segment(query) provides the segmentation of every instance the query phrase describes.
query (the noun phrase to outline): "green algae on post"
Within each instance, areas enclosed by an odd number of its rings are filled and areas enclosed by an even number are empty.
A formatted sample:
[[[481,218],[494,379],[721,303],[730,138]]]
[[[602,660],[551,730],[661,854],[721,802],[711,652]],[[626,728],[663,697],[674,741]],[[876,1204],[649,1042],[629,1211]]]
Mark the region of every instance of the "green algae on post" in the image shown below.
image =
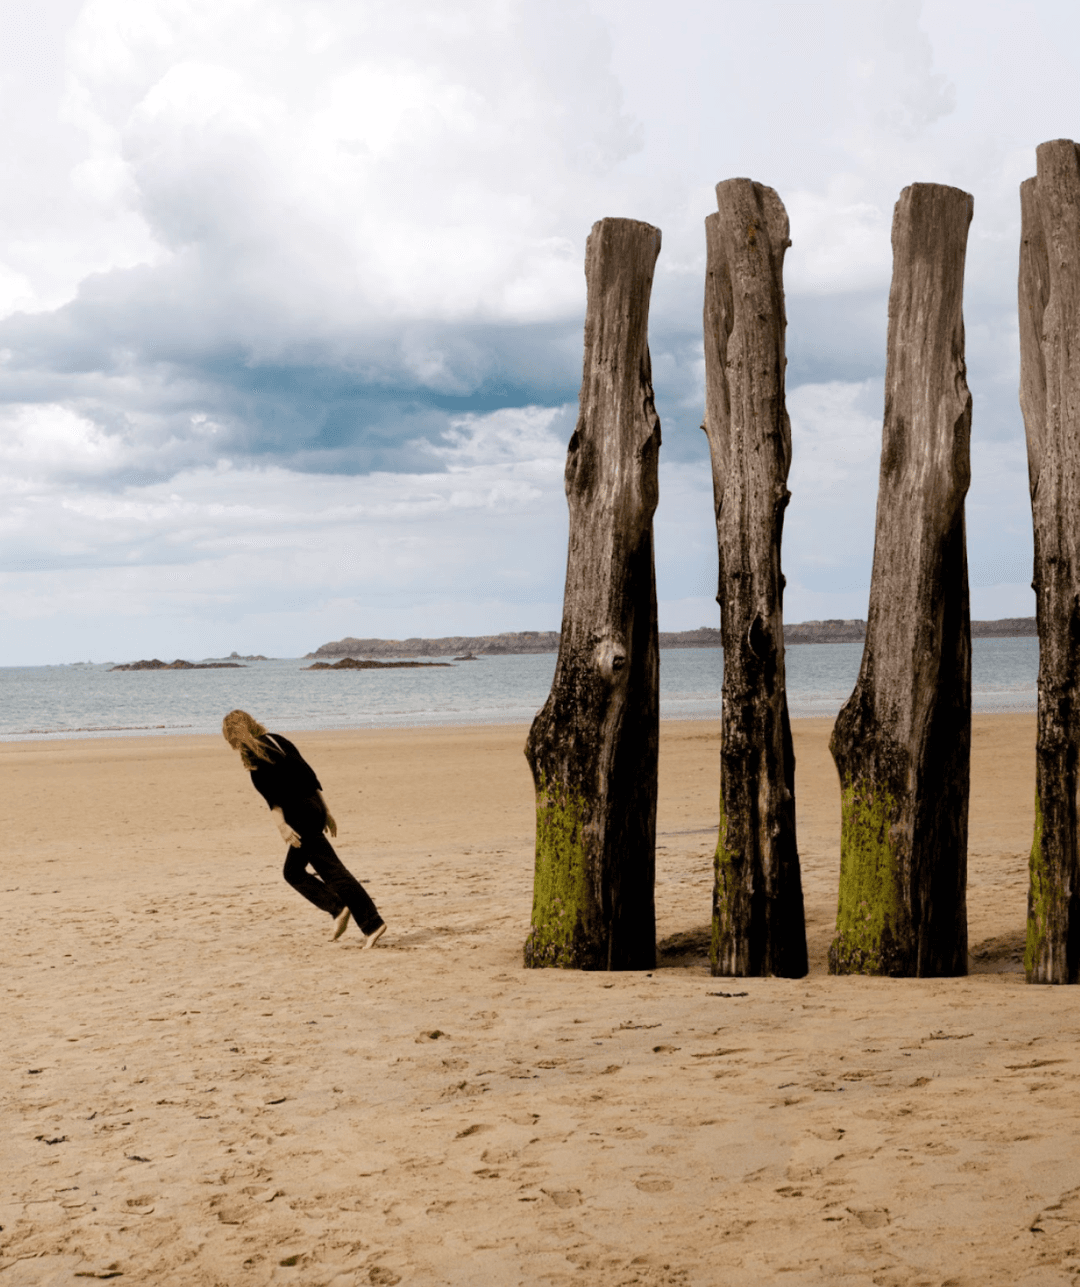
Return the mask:
[[[585,803],[582,799],[559,798],[541,783],[537,808],[534,895],[530,932],[524,946],[524,964],[529,968],[546,967],[576,968],[580,966],[587,918],[587,862],[584,831]]]
[[[1039,794],[1036,789],[1034,834],[1029,860],[1029,885],[1026,941],[1024,959],[1025,974],[1028,982],[1042,981],[1042,975],[1052,979],[1054,972],[1052,961],[1047,960],[1054,952],[1053,936],[1049,933],[1054,900],[1054,889],[1050,868],[1043,850],[1043,819]]]
[[[736,856],[726,848],[727,821],[723,798],[721,793],[718,843],[714,855],[714,881],[712,927],[710,958],[712,974],[735,973],[724,966],[734,965],[738,950],[737,937],[738,916],[735,909],[741,891],[736,880]]]
[[[841,869],[836,934],[829,950],[829,973],[893,974],[896,970],[898,929],[904,913],[899,881],[899,865],[890,840],[890,830],[897,811],[895,799],[884,789],[875,790],[863,781],[857,787],[848,782],[842,790]]]

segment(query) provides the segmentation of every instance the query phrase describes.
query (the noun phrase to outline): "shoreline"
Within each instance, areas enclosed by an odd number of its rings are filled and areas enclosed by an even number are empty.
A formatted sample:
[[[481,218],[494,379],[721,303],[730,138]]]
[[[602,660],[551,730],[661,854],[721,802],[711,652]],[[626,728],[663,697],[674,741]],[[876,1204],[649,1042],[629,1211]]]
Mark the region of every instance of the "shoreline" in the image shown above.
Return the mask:
[[[169,739],[180,737],[220,737],[217,730],[190,731],[190,726],[156,726],[118,726],[55,730],[30,730],[0,734],[0,746],[36,742],[120,740],[141,740],[154,737]],[[399,732],[433,732],[439,730],[491,729],[520,727],[527,732],[533,717],[504,719],[451,721],[446,719],[428,723],[377,723],[339,727],[293,726],[284,723],[278,731],[306,735]],[[1035,717],[1037,694],[1025,695],[1024,703],[1003,698],[1002,704],[986,709],[972,709],[972,720],[998,716]],[[719,726],[720,714],[719,709],[707,713],[660,715],[660,726],[684,723],[697,725],[714,722]],[[789,714],[791,724],[820,720],[836,721],[836,713]]]

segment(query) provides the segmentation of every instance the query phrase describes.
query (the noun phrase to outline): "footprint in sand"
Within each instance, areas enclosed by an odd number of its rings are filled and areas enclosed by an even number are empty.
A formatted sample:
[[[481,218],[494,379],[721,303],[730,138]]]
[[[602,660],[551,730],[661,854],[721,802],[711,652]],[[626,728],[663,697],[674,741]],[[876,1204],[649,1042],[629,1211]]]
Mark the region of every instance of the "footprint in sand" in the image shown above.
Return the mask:
[[[369,1272],[369,1281],[373,1284],[385,1285],[385,1287],[392,1287],[401,1282],[401,1277],[385,1266],[373,1266]]]
[[[476,1123],[465,1128],[456,1134],[455,1139],[465,1138],[483,1132],[493,1130],[495,1127],[485,1124]]]
[[[857,1209],[848,1208],[849,1213],[865,1228],[879,1228],[890,1224],[889,1210],[885,1208]]]

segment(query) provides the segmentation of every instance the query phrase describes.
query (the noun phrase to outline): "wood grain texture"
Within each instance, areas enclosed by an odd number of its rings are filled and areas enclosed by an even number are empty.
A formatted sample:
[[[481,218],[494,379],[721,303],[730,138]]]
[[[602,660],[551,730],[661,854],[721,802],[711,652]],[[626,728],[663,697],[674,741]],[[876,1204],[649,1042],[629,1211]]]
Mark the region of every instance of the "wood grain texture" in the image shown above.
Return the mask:
[[[1078,866],[1077,801],[1080,718],[1077,707],[1077,685],[1080,678],[1080,156],[1073,140],[1054,140],[1037,148],[1037,176],[1021,186],[1022,231],[1018,289],[1021,350],[1021,405],[1025,421],[1034,534],[1034,580],[1040,648],[1036,758],[1036,822],[1031,854],[1025,970],[1030,983],[1076,983],[1080,972],[1080,870]]]
[[[830,950],[831,972],[924,976],[964,975],[967,969],[966,871],[970,744],[970,632],[964,506],[970,475],[969,452],[971,400],[966,381],[962,300],[966,246],[974,199],[963,191],[942,185],[916,184],[904,189],[895,208],[892,236],[894,264],[890,299],[884,421],[873,569],[866,641],[857,686],[837,719],[831,742],[842,790],[841,874],[836,936]]]
[[[652,521],[658,497],[657,470],[661,433],[654,406],[647,335],[652,276],[661,241],[659,229],[633,220],[605,219],[594,225],[585,252],[588,297],[578,422],[569,445],[565,476],[570,524],[566,585],[559,654],[551,692],[530,731],[525,749],[536,787],[537,813],[536,865],[532,925],[524,951],[526,965],[608,969],[648,969],[656,965],[654,878],[658,735],[658,647]]]
[[[789,243],[787,214],[775,190],[741,177],[716,185],[718,212],[706,218],[707,272],[704,317],[706,376],[705,430],[710,447],[719,562],[719,587],[724,665],[722,724],[720,827],[715,862],[711,967],[714,975],[776,975],[800,977],[807,972],[806,934],[795,822],[794,759],[786,699],[780,553],[792,440],[784,396],[786,322],[782,278],[784,253]]]

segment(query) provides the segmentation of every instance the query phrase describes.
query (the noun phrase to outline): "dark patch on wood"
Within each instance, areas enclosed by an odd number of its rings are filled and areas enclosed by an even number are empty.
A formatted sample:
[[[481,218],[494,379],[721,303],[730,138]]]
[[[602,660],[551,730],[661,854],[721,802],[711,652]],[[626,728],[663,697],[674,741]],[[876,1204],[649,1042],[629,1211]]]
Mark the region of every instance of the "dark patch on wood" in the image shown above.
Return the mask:
[[[531,728],[525,749],[536,787],[537,835],[532,925],[524,950],[525,965],[607,969],[652,969],[656,959],[654,899],[655,827],[658,737],[658,647],[652,520],[658,497],[657,464],[661,428],[654,407],[647,337],[649,299],[661,233],[646,223],[606,218],[594,225],[586,249],[587,308],[579,418],[569,445],[565,476],[570,525],[566,586],[558,660],[550,695]]]
[[[1076,701],[1080,669],[1080,351],[1080,153],[1072,140],[1055,140],[1037,148],[1037,176],[1021,185],[1022,231],[1018,289],[1021,356],[1021,405],[1025,420],[1034,533],[1034,579],[1040,647],[1036,757],[1036,824],[1031,853],[1025,969],[1029,983],[1076,983],[1080,974],[1080,874],[1077,804],[1080,715]]]
[[[830,949],[830,971],[915,976],[959,975],[967,970],[966,868],[970,741],[970,630],[963,502],[969,485],[970,394],[966,385],[962,299],[966,241],[974,202],[969,194],[943,185],[916,184],[905,189],[896,205],[892,234],[894,265],[890,296],[885,408],[873,571],[866,639],[857,687],[837,718],[830,745],[842,782],[841,876],[836,936]]]
[[[777,975],[801,978],[807,971],[807,953],[794,806],[794,758],[786,703],[780,550],[792,444],[784,391],[786,321],[782,280],[783,257],[789,242],[787,213],[774,190],[743,178],[717,185],[718,212],[705,220],[708,258],[704,314],[706,378],[706,432],[710,449],[719,559],[719,601],[724,661],[721,772],[721,817],[713,901],[712,972],[717,975]]]

